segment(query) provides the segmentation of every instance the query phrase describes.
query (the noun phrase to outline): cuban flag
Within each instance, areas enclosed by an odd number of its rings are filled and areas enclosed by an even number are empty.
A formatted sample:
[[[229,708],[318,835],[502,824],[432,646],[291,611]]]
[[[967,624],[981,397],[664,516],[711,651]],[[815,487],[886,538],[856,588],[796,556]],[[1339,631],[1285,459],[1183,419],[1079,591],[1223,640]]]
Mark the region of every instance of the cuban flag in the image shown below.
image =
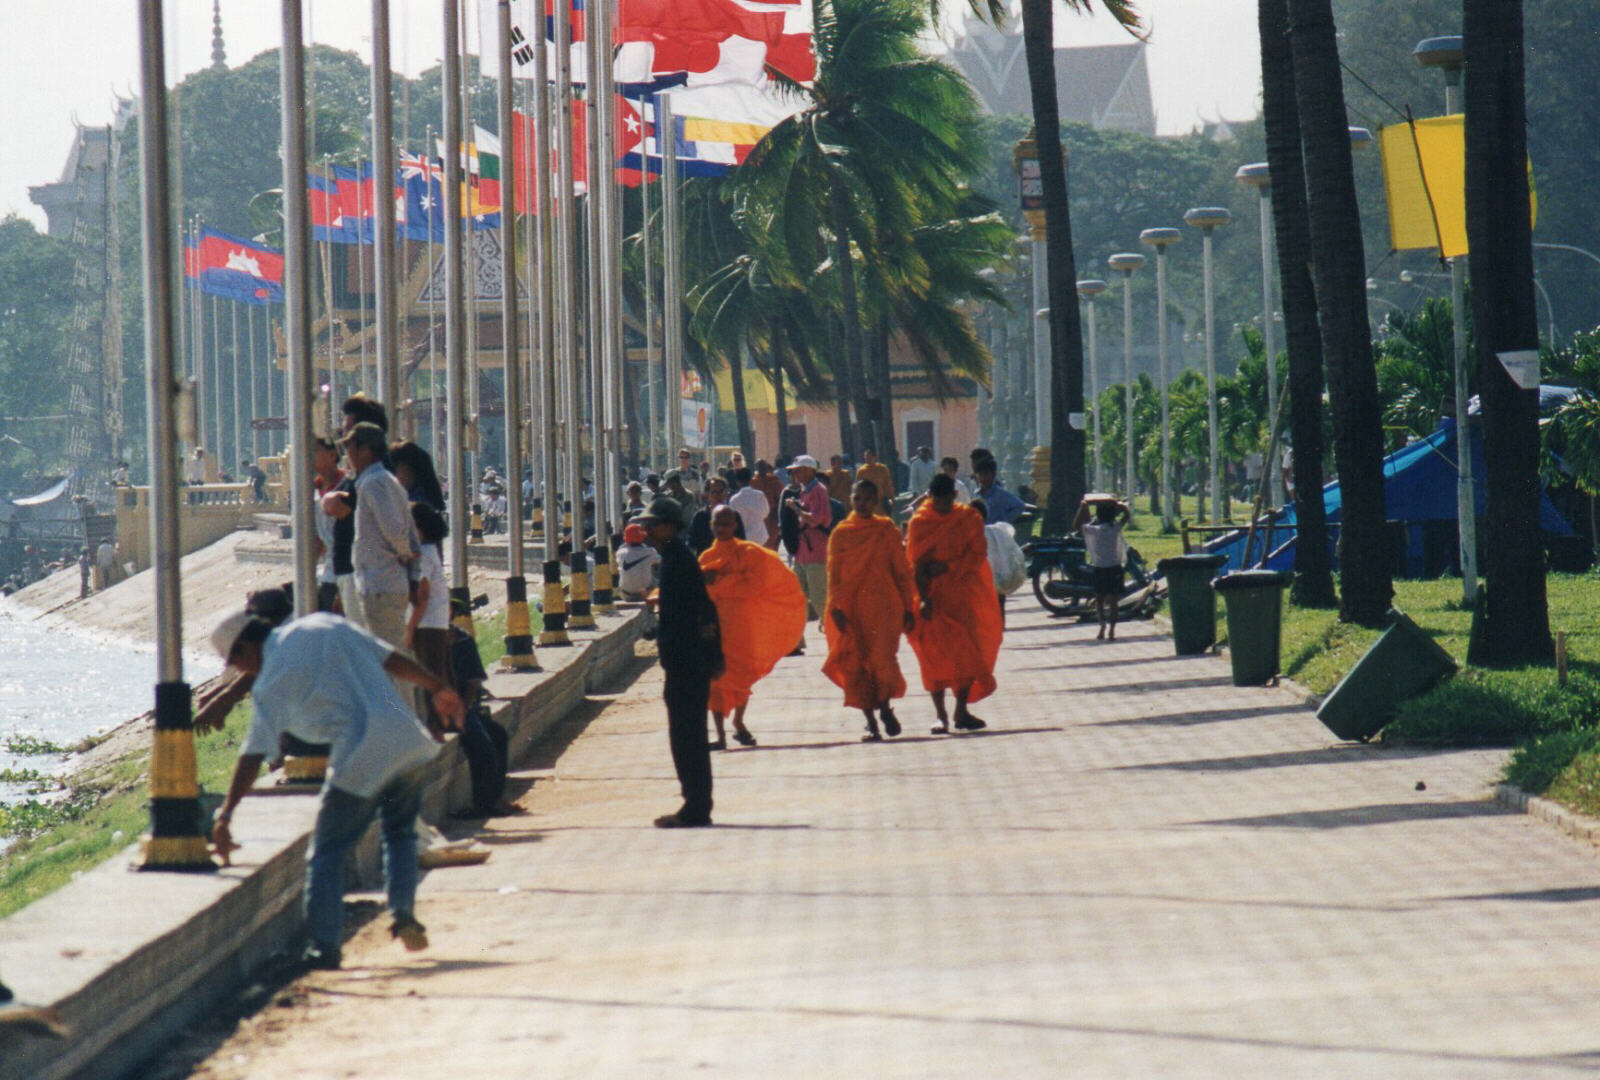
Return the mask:
[[[769,130],[796,110],[798,102],[779,98],[772,90],[745,86],[722,86],[691,90],[675,90],[670,94],[679,173],[686,177],[724,176],[743,162]],[[655,176],[663,172],[664,146],[657,122],[659,95],[641,99],[637,114],[650,136],[624,154],[619,164],[624,169]]]
[[[206,227],[186,244],[186,276],[198,280],[202,293],[258,305],[265,305],[283,302],[284,254],[279,250]]]

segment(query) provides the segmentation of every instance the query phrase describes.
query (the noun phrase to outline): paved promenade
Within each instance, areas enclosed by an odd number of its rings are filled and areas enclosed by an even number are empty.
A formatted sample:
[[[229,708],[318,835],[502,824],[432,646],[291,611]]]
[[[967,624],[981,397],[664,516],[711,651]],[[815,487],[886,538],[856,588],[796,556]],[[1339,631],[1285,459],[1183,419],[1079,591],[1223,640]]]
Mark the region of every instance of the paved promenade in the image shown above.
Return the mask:
[[[524,815],[490,824],[491,862],[427,875],[418,912],[434,939],[431,952],[407,957],[374,921],[346,949],[346,971],[305,976],[245,1020],[192,1074],[220,1078],[796,1077],[1558,1077],[1600,1074],[1600,861],[1588,845],[1489,802],[1498,753],[1422,754],[1339,745],[1286,690],[1232,688],[1223,659],[1172,657],[1171,641],[1149,622],[1126,625],[1117,644],[1096,644],[1092,627],[1052,622],[1019,601],[1002,654],[1001,692],[975,709],[991,726],[979,736],[932,738],[927,698],[913,695],[899,708],[907,736],[868,746],[820,670],[820,643],[761,683],[748,721],[762,745],[716,755],[716,829],[658,832],[650,819],[677,806],[656,668],[592,710],[580,735],[522,776]]]

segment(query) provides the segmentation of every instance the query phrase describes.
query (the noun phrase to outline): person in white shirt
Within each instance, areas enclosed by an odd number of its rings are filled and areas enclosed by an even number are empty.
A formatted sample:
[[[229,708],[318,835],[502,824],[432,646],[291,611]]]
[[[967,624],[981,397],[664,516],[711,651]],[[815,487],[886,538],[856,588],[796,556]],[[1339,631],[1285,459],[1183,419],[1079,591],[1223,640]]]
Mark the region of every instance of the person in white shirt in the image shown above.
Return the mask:
[[[616,551],[618,586],[624,599],[631,601],[643,600],[650,589],[656,587],[662,555],[656,549],[648,544],[645,528],[637,523],[629,523],[624,530],[624,542]]]
[[[388,443],[383,429],[372,423],[357,423],[343,442],[356,482],[355,529],[352,558],[361,624],[380,639],[396,646],[403,644],[406,610],[410,595],[413,567],[420,553],[417,533],[411,517],[407,494],[385,464]]]
[[[919,494],[926,491],[928,483],[939,469],[939,464],[933,459],[931,447],[920,445],[915,456],[908,462],[909,482],[909,491],[913,494]]]
[[[943,457],[939,465],[939,471],[951,478],[954,484],[956,504],[964,505],[970,503],[972,498],[971,488],[959,477],[960,463],[955,457]],[[910,511],[914,512],[928,497],[925,483],[922,489],[911,504]]]
[[[753,474],[749,468],[738,468],[734,474],[734,481],[738,489],[725,501],[738,514],[742,522],[746,540],[750,542],[765,545],[769,537],[766,521],[771,508],[764,493],[752,486]]]
[[[1124,585],[1124,567],[1126,547],[1123,530],[1131,518],[1131,509],[1127,503],[1114,499],[1105,499],[1092,504],[1086,500],[1079,507],[1072,526],[1073,530],[1080,531],[1084,540],[1087,561],[1093,572],[1095,598],[1100,627],[1097,639],[1114,641],[1119,605]]]
[[[204,448],[196,446],[193,455],[184,462],[184,473],[186,483],[190,485],[199,485],[204,484],[206,471],[205,452]]]
[[[448,526],[442,514],[424,503],[411,503],[411,516],[421,542],[416,586],[407,619],[404,647],[412,652],[421,667],[445,681],[450,681],[450,603],[442,556],[442,542],[448,535]],[[441,720],[424,696],[418,703],[420,715],[426,718],[431,732],[442,732]]]

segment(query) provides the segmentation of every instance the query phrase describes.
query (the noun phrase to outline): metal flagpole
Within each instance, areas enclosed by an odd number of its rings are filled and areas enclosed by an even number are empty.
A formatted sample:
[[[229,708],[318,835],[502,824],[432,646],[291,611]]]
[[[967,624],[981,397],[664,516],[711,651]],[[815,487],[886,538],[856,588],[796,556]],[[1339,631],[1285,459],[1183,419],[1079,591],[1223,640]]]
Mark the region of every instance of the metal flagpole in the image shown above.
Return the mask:
[[[249,373],[251,426],[251,460],[258,463],[261,456],[260,433],[255,422],[262,415],[258,400],[258,394],[260,377],[258,369],[259,363],[254,314],[255,306],[246,307],[248,340],[247,367]],[[267,406],[270,413],[270,373],[269,373]]]
[[[230,461],[236,464],[243,460],[243,442],[241,422],[241,398],[239,352],[238,302],[230,299],[231,343],[233,425],[233,451]]]
[[[464,466],[465,355],[463,285],[463,226],[461,195],[463,175],[460,148],[462,144],[461,60],[460,55],[460,0],[443,0],[444,47],[443,52],[443,102],[445,250],[445,346],[447,377],[447,443],[451,556],[450,560],[452,615],[458,625],[471,632],[470,595],[467,572],[467,479]]]
[[[481,541],[482,533],[481,492],[477,491],[480,446],[476,427],[480,412],[479,328],[480,264],[472,202],[469,189],[465,243],[466,365],[466,396],[464,400],[463,429],[465,448],[471,529],[468,535]],[[451,152],[461,154],[469,143],[475,144],[475,129],[472,111],[471,88],[466,77],[466,8],[462,7],[458,15],[462,48],[462,78],[459,93],[462,103],[461,139],[452,146]]]
[[[337,432],[339,425],[340,393],[338,383],[338,370],[336,349],[334,307],[333,300],[332,254],[333,241],[331,237],[324,241],[322,247],[322,274],[328,342],[328,386],[329,430]],[[333,175],[330,156],[324,154],[324,171],[331,180]],[[342,222],[342,208],[339,216]]]
[[[567,629],[567,603],[562,585],[559,549],[561,523],[560,476],[558,466],[558,399],[555,288],[556,251],[553,247],[556,207],[562,204],[559,193],[570,188],[569,175],[553,176],[551,166],[551,140],[557,127],[552,122],[548,64],[544,36],[547,0],[533,0],[535,35],[534,60],[534,129],[532,136],[537,198],[532,217],[537,259],[537,307],[540,314],[537,364],[541,451],[540,458],[543,517],[543,614],[539,645],[564,646],[572,644]]]
[[[215,448],[217,443],[209,438],[213,433],[208,427],[206,418],[207,408],[206,395],[210,385],[210,379],[206,371],[205,300],[201,277],[197,272],[194,282],[195,348],[195,384],[194,393],[198,446]],[[196,214],[194,233],[198,260],[204,227],[203,218]]]
[[[305,177],[307,168],[305,48],[302,35],[299,0],[282,0],[283,38],[281,77],[285,263],[285,335],[288,359],[285,402],[289,425],[287,469],[295,550],[294,571],[296,613],[303,616],[317,610],[313,469],[310,447],[316,398],[311,316],[311,230]]]
[[[644,289],[645,382],[648,416],[646,426],[647,438],[645,460],[647,469],[654,471],[657,467],[657,449],[659,410],[656,369],[654,292],[649,192],[650,162],[648,133],[649,119],[645,110],[645,95],[640,95],[638,107],[642,127],[640,147],[643,179],[640,186],[641,212],[642,281]]]
[[[604,192],[610,175],[609,156],[602,140],[604,122],[602,102],[603,85],[600,77],[603,0],[587,0],[584,8],[587,81],[585,91],[585,131],[588,189],[585,201],[587,310],[584,367],[588,376],[590,427],[595,509],[593,520],[596,542],[593,554],[592,609],[603,612],[614,609],[610,586],[610,564],[606,548],[609,531],[609,482],[607,474],[606,384],[605,369],[609,328],[606,321],[605,295],[609,266],[604,252],[609,214]],[[575,500],[575,520],[580,520]]]
[[[663,296],[664,320],[665,392],[667,455],[669,461],[675,449],[683,445],[682,410],[682,308],[679,241],[679,213],[680,181],[678,174],[676,139],[670,93],[658,97],[658,139],[664,139],[663,194],[664,217],[663,232],[663,254],[665,273]]]
[[[513,95],[510,31],[510,0],[498,0],[498,34],[496,56],[499,79],[499,121],[502,149],[502,177],[510,183],[503,183],[501,200],[502,342],[504,378],[504,431],[507,474],[508,528],[507,601],[505,635],[505,664],[512,669],[529,670],[538,668],[533,645],[523,561],[524,528],[521,490],[523,393],[521,359],[518,350],[518,329],[514,173],[505,167],[512,147]]]
[[[428,298],[428,345],[430,442],[430,454],[437,460],[439,453],[438,435],[440,422],[438,392],[439,374],[436,349],[436,293],[434,271],[434,218],[436,209],[432,195],[433,165],[433,130],[430,125],[426,128],[423,160],[424,158],[427,217],[426,261],[427,271],[426,286]]]
[[[360,352],[360,368],[359,385],[363,393],[372,394],[374,389],[370,376],[368,354],[367,285],[365,249],[367,245],[365,234],[366,213],[363,170],[359,157],[356,164],[357,240],[354,248],[357,264],[358,337]]]
[[[614,547],[622,498],[620,492],[623,424],[620,387],[624,363],[620,277],[621,198],[616,173],[616,103],[612,65],[613,4],[606,0],[598,5],[600,38],[598,49],[601,60],[595,78],[601,89],[599,99],[602,120],[601,145],[604,149],[602,255],[605,272],[603,282],[603,312],[606,332],[604,356],[606,430],[608,434],[606,530],[603,539],[608,550]],[[613,550],[613,578],[616,571]]]
[[[389,0],[372,0],[372,35],[373,51],[371,68],[372,134],[374,165],[376,336],[377,397],[388,407],[391,423],[405,436],[413,434],[408,410],[403,418],[397,334],[395,277],[399,266],[396,229],[396,212],[393,194],[395,171],[392,95]]]
[[[569,628],[590,628],[594,625],[583,533],[581,455],[581,410],[577,357],[577,330],[578,308],[577,286],[576,201],[573,194],[574,168],[571,63],[571,5],[569,0],[555,0],[556,128],[559,167],[556,220],[560,298],[559,302],[561,366],[565,384],[566,500],[571,505],[571,560]]]
[[[150,769],[152,835],[144,850],[143,869],[215,870],[202,834],[190,692],[183,672],[176,413],[179,385],[174,352],[174,269],[162,6],[161,0],[140,0],[141,114],[140,154],[144,261],[144,313],[151,490],[151,541],[155,580],[156,649],[155,726]]]
[[[210,308],[212,351],[212,389],[215,441],[212,448],[218,471],[222,470],[224,438],[221,350],[221,342],[218,307],[218,298],[213,295],[210,299]]]

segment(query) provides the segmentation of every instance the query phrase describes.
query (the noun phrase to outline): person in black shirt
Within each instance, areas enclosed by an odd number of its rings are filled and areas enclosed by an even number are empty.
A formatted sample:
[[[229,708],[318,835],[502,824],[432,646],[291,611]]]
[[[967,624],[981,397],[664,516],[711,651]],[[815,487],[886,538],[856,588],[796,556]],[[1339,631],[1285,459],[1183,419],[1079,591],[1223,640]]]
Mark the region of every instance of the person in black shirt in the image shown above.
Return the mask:
[[[711,680],[721,673],[724,665],[717,611],[707,592],[697,558],[678,537],[683,524],[682,507],[673,499],[664,497],[654,500],[645,513],[634,520],[646,528],[648,540],[662,555],[660,567],[658,648],[665,677],[664,696],[668,714],[670,746],[684,801],[678,812],[661,816],[654,823],[661,828],[700,827],[712,825],[712,770],[707,735],[708,702]]]

